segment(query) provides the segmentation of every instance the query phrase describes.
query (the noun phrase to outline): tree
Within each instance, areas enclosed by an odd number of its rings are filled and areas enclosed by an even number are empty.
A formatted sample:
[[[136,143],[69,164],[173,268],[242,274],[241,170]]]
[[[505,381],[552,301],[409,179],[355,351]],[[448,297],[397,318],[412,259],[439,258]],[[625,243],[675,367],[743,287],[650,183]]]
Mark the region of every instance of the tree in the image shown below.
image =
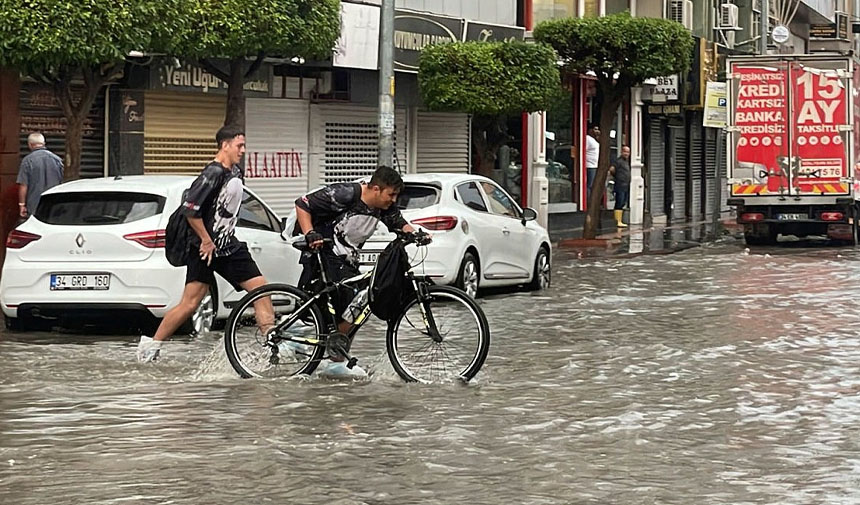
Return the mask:
[[[500,147],[508,141],[506,118],[511,115],[543,110],[561,87],[555,52],[549,46],[519,42],[456,42],[425,47],[420,57],[418,78],[421,95],[426,106],[433,110],[461,111],[472,114],[472,140],[474,148],[476,172],[490,177]]]
[[[534,28],[535,40],[552,46],[558,53],[568,71],[579,74],[594,73],[597,78],[597,96],[600,103],[600,154],[597,174],[589,198],[583,238],[594,238],[599,222],[599,214],[609,168],[609,135],[617,109],[632,88],[646,79],[685,72],[689,67],[692,56],[693,40],[690,32],[680,24],[671,20],[648,18],[635,18],[625,13],[596,18],[567,18],[544,21]]]
[[[12,67],[37,80],[52,85],[66,120],[65,151],[65,178],[69,180],[78,178],[80,174],[83,124],[102,86],[121,75],[127,54],[133,50],[169,50],[170,36],[182,21],[177,15],[176,7],[183,0],[28,0],[24,2],[9,0],[0,0],[0,64]]]
[[[182,55],[197,58],[206,70],[228,84],[227,106],[224,124],[245,125],[244,83],[260,66],[266,56],[317,58],[328,59],[340,32],[340,0],[187,0],[190,29],[183,34]],[[219,66],[215,61],[216,57],[228,60],[226,65]]]

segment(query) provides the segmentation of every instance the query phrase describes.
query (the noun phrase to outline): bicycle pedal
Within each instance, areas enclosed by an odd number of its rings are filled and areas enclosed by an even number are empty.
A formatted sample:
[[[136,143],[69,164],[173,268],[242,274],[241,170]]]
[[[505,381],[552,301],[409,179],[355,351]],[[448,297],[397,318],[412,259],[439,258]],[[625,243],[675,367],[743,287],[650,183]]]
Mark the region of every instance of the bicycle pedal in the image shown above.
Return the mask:
[[[348,369],[352,369],[357,363],[357,358],[351,357],[350,357],[347,362],[346,366]]]

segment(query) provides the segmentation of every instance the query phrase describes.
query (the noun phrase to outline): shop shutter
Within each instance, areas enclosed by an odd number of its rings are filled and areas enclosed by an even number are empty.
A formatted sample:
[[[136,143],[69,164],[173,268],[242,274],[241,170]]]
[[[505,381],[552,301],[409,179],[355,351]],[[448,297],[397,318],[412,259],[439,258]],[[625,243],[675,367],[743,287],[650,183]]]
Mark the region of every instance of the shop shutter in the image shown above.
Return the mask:
[[[663,121],[657,118],[652,118],[649,127],[649,148],[648,163],[649,209],[652,217],[665,216],[665,140],[663,130]]]
[[[327,184],[354,180],[358,178],[371,175],[376,168],[378,156],[378,115],[376,108],[345,104],[325,104],[318,107],[319,115],[313,118],[313,128],[317,129],[316,136],[321,145],[314,149],[319,149],[319,184]],[[407,122],[405,109],[396,109],[395,114],[395,165],[404,174],[407,170]]]
[[[30,153],[26,139],[30,133],[39,132],[45,136],[47,148],[65,161],[65,144],[66,120],[52,87],[44,84],[22,83],[19,94],[20,118],[20,152],[22,157]],[[81,178],[103,177],[105,172],[104,163],[105,131],[105,88],[97,96],[84,122],[82,133]]]
[[[681,221],[685,219],[687,214],[686,203],[687,167],[687,155],[685,130],[681,127],[670,127],[670,137],[672,144],[672,155],[670,161],[673,183],[673,189],[672,200],[673,204],[672,217],[675,221]]]
[[[226,96],[184,93],[146,92],[144,100],[144,174],[171,174],[198,175],[215,154],[216,150],[215,135],[224,122],[226,110]]]
[[[705,133],[705,155],[704,172],[706,192],[705,211],[708,216],[713,215],[714,207],[715,185],[714,180],[716,172],[716,148],[717,144],[716,140],[717,130],[709,127]]]
[[[701,126],[702,118],[698,115],[694,115],[694,119],[690,126],[690,159],[689,163],[692,181],[691,208],[690,215],[693,220],[697,220],[702,217],[703,209],[704,174],[703,151],[703,127]]]
[[[461,113],[444,113],[422,111],[418,112],[417,139],[416,169],[417,173],[436,172],[468,173],[470,162],[470,138],[469,119],[468,115]]]
[[[250,99],[246,99],[246,161],[245,184],[253,190],[281,216],[286,216],[293,210],[295,199],[308,192],[308,130],[309,102],[302,100],[278,99]]]

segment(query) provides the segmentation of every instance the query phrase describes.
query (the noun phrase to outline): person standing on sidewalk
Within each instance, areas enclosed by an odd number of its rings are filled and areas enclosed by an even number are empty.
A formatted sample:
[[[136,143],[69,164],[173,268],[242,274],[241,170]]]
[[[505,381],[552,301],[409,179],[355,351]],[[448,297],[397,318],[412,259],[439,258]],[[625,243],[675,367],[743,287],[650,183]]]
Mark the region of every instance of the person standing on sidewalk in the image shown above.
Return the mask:
[[[623,228],[628,226],[623,222],[623,209],[627,205],[629,197],[631,177],[630,164],[630,147],[625,145],[621,149],[621,155],[616,160],[611,169],[615,181],[614,188],[615,201],[614,212],[614,217],[619,228]]]
[[[61,159],[45,147],[45,137],[40,133],[31,133],[28,137],[28,146],[31,151],[21,162],[17,179],[19,186],[18,195],[19,217],[26,218],[35,212],[42,193],[46,190],[61,183],[63,179],[64,166]]]
[[[238,164],[245,151],[245,136],[243,130],[233,126],[224,126],[215,134],[218,151],[213,161],[209,163],[184,195],[183,212],[193,233],[188,234],[192,251],[197,250],[198,254],[190,254],[186,264],[185,286],[180,303],[167,312],[153,337],[141,336],[137,351],[138,360],[142,362],[155,361],[159,356],[161,346],[197,308],[215,280],[214,274],[218,273],[236,289],[250,291],[267,283],[249,252],[246,244],[237,240],[234,233],[243,192],[243,187]],[[265,297],[254,303],[259,328],[262,333],[274,323],[274,313],[270,297]]]
[[[598,166],[600,147],[598,140],[600,129],[596,124],[590,124],[587,133],[585,141],[585,164],[587,171],[587,199],[589,198],[592,190],[593,183],[596,177]]]

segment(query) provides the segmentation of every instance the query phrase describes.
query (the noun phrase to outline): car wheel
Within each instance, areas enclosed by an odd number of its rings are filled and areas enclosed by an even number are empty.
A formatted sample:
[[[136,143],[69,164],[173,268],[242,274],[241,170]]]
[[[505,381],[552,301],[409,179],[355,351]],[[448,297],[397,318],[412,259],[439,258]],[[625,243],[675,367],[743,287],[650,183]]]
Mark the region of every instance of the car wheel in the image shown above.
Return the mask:
[[[7,317],[4,316],[5,329],[13,331],[22,331],[26,329],[24,325],[19,318]]]
[[[456,286],[466,292],[471,298],[476,298],[479,285],[480,273],[480,267],[478,262],[474,255],[470,252],[466,252],[462,261],[456,283]]]
[[[210,289],[201,301],[197,308],[192,314],[190,318],[182,325],[178,331],[180,333],[188,334],[196,336],[200,336],[212,330],[215,322],[216,308],[216,299],[213,291],[210,287]]]
[[[549,288],[551,283],[551,263],[549,253],[545,247],[541,247],[538,252],[535,261],[532,281],[528,285],[529,290],[540,290]]]

